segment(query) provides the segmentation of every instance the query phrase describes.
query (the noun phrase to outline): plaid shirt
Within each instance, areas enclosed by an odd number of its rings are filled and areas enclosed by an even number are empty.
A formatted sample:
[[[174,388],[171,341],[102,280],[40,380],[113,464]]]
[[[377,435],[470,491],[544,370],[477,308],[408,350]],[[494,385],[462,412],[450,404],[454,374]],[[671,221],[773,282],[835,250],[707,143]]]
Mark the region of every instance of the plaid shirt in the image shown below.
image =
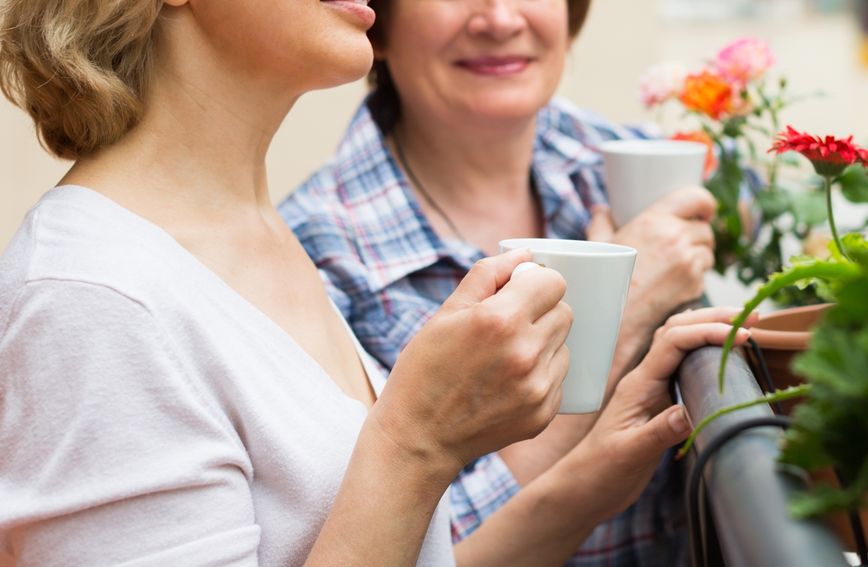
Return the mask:
[[[279,211],[318,266],[331,296],[364,346],[386,370],[393,366],[398,354],[449,295],[483,252],[474,246],[441,239],[432,228],[366,106],[362,104],[332,160],[279,205]],[[617,126],[558,99],[539,112],[531,171],[544,216],[546,236],[556,238],[582,239],[592,205],[606,202],[600,155],[594,148],[604,140],[649,136],[642,130]],[[673,566],[685,547],[676,525],[681,522],[680,509],[671,503],[679,501],[680,489],[673,485],[673,474],[659,474],[640,500],[624,513],[597,528],[568,564],[587,566],[622,565]],[[450,487],[453,535],[456,541],[466,537],[520,489],[515,479],[498,454],[490,454],[467,467]]]

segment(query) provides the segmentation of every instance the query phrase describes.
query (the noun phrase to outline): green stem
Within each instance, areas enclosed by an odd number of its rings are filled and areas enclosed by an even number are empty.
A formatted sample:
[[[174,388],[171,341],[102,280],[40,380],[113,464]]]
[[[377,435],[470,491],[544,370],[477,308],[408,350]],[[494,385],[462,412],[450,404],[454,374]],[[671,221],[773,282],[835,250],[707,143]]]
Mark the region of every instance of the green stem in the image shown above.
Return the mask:
[[[840,240],[833,214],[831,194],[832,194],[832,180],[830,176],[823,176],[825,183],[826,201],[828,220],[837,249],[842,256],[848,260],[853,261],[847,254]]]
[[[778,174],[780,155],[776,151],[773,155],[769,173],[769,187],[771,191],[776,191],[777,178]],[[773,132],[780,132],[780,128],[778,110],[773,102],[767,101],[767,105],[769,112]],[[778,96],[779,98],[782,94],[782,91]]]
[[[722,408],[704,418],[694,429],[693,431],[677,454],[676,458],[683,458],[692,447],[698,435],[705,427],[718,418],[724,415],[746,408],[761,404],[787,400],[806,395],[811,389],[811,384],[803,384],[798,386],[789,387],[783,390],[778,390],[774,392],[768,393],[757,399]]]
[[[725,367],[728,356],[733,347],[736,335],[740,327],[761,302],[783,288],[809,278],[817,278],[826,280],[846,277],[858,272],[858,267],[849,263],[819,263],[792,267],[785,272],[778,274],[770,280],[757,291],[753,298],[746,303],[743,309],[732,321],[732,327],[724,343],[720,366],[718,375],[719,389],[722,394],[724,389]]]

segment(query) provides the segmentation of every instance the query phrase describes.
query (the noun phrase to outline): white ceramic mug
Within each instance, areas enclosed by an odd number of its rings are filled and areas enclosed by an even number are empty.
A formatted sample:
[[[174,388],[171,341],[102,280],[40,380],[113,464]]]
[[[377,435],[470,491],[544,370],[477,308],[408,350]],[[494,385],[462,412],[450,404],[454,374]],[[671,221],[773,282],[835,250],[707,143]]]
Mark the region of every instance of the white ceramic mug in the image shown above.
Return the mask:
[[[634,248],[613,244],[585,241],[550,239],[519,238],[500,241],[500,249],[504,252],[520,248],[530,249],[533,253],[533,261],[557,271],[565,278],[567,285],[564,301],[573,309],[574,319],[566,344],[570,351],[569,370],[563,386],[563,397],[559,413],[588,413],[600,410],[603,399],[637,252]]]
[[[614,140],[602,143],[599,148],[603,158],[604,171],[613,221],[617,227],[622,227],[638,214],[670,192],[684,187],[701,185],[708,146],[698,142],[675,140]]]

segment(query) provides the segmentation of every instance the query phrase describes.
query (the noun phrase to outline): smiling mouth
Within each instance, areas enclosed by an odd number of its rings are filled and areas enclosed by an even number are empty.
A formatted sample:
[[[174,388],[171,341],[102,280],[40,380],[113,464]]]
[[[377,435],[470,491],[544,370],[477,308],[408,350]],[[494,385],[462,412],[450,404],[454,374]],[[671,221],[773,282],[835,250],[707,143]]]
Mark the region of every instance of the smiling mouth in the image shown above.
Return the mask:
[[[532,63],[531,57],[515,56],[506,56],[504,57],[483,57],[460,60],[456,63],[457,66],[476,74],[493,76],[512,75],[522,72]]]

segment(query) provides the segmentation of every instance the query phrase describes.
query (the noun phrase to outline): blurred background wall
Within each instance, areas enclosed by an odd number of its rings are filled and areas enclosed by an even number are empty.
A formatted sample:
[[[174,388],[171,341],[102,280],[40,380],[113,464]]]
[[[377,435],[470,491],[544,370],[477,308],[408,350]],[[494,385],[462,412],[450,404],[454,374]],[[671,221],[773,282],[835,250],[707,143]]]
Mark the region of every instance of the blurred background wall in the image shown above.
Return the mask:
[[[773,71],[787,76],[794,93],[826,92],[824,96],[806,100],[784,111],[784,122],[809,131],[841,135],[854,134],[857,140],[868,144],[868,68],[860,58],[864,40],[852,7],[845,0],[595,0],[586,26],[574,47],[560,94],[613,120],[631,122],[656,120],[658,116],[643,109],[637,100],[637,82],[646,67],[661,60],[675,59],[696,65],[705,57],[712,57],[723,44],[742,36],[756,36],[769,41],[777,56],[777,65]],[[359,82],[334,89],[307,94],[301,99],[278,134],[268,160],[271,195],[278,201],[330,156],[346,124],[364,94],[365,84]],[[29,207],[64,174],[70,163],[51,158],[38,145],[29,118],[4,99],[0,99],[0,249],[4,248]]]

